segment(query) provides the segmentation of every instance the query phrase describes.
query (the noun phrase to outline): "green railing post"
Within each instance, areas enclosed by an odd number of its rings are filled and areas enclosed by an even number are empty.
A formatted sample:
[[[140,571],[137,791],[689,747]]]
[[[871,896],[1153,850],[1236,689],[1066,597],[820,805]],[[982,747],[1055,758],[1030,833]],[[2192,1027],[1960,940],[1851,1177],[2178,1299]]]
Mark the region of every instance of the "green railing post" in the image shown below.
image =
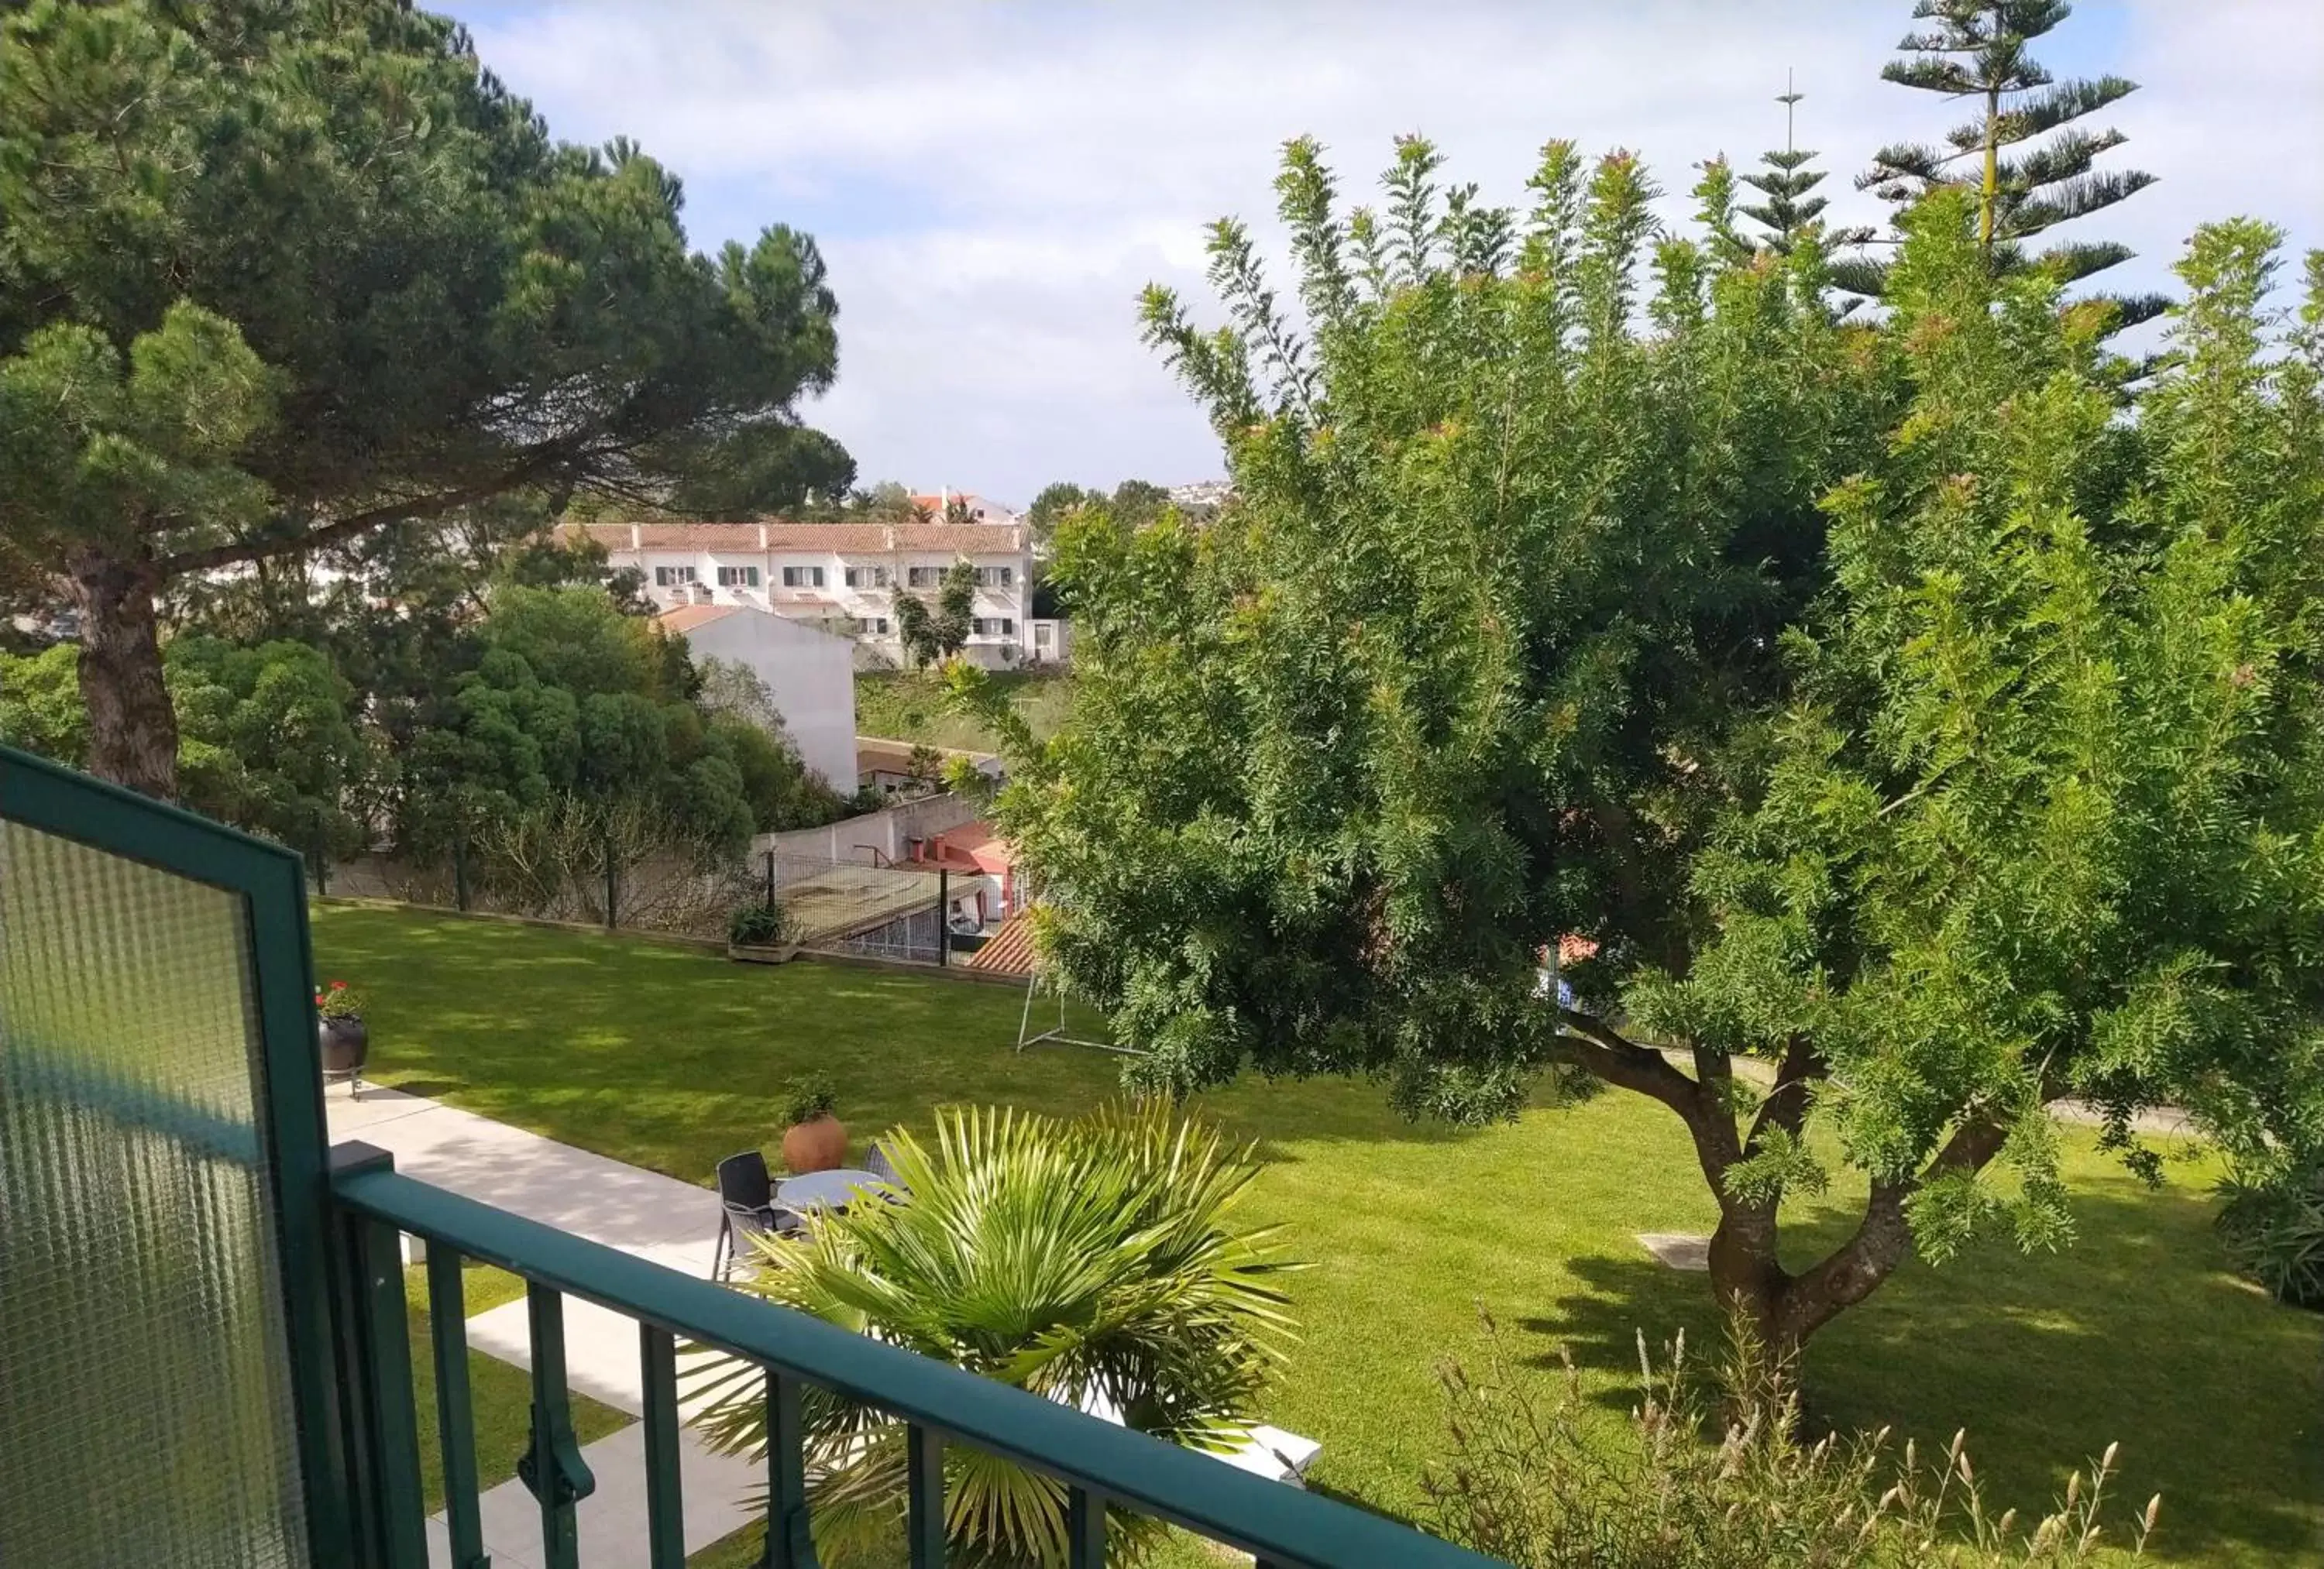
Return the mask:
[[[942,1434],[915,1422],[908,1427],[908,1530],[910,1569],[943,1569],[945,1557],[945,1501]]]
[[[561,1293],[534,1280],[528,1281],[528,1317],[530,1338],[532,1384],[531,1427],[527,1454],[519,1460],[518,1474],[540,1504],[545,1569],[579,1569],[575,1505],[595,1490],[595,1477],[581,1455],[572,1424],[567,1378]]]
[[[767,1532],[761,1569],[820,1569],[813,1545],[805,1473],[805,1434],[801,1404],[802,1387],[798,1381],[770,1370],[767,1372],[769,1498]]]
[[[417,1569],[427,1562],[417,1425],[398,1233],[393,1225],[346,1211],[338,1223],[337,1286],[343,1407],[348,1425],[346,1445],[359,1563],[368,1569]],[[392,1170],[392,1155],[370,1146],[346,1145],[335,1152],[334,1170],[352,1172]]]
[[[1069,1493],[1068,1540],[1069,1551],[1069,1569],[1103,1569],[1106,1541],[1106,1509],[1103,1498],[1082,1487],[1074,1487]]]
[[[646,1323],[640,1326],[650,1562],[652,1569],[686,1569],[680,1473],[679,1432],[674,1338],[669,1332]]]
[[[453,1569],[490,1569],[482,1541],[472,1402],[465,1328],[465,1303],[461,1255],[447,1244],[433,1242],[428,1246],[427,1271],[441,1462],[445,1489],[447,1526]]]

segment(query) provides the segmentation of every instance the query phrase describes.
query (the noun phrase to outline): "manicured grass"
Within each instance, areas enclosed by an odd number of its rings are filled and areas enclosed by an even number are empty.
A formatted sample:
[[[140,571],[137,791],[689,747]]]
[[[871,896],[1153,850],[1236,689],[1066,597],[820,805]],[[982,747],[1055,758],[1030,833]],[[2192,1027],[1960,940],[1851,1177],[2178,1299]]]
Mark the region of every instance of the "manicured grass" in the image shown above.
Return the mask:
[[[470,1392],[480,1494],[513,1476],[530,1434],[530,1374],[526,1371],[473,1349],[468,1353]],[[405,1271],[405,1290],[426,1512],[431,1515],[445,1507],[431,1333],[424,1266],[414,1265]],[[466,1317],[521,1297],[526,1289],[521,1278],[468,1260],[462,1270]],[[585,1445],[620,1430],[633,1419],[625,1414],[577,1393],[572,1396],[572,1417],[579,1442]]]
[[[992,750],[995,739],[982,726],[948,711],[939,678],[927,672],[859,672],[856,677],[857,729],[860,734],[925,742],[931,745],[976,750]],[[1046,739],[1061,725],[1071,700],[1071,677],[1065,670],[993,672],[989,678],[1038,736]]]
[[[1505,1351],[1548,1370],[1564,1344],[1611,1408],[1627,1407],[1637,1331],[1658,1344],[1682,1327],[1701,1353],[1717,1338],[1704,1280],[1654,1265],[1633,1234],[1706,1229],[1714,1213],[1675,1122],[1659,1108],[1621,1093],[1475,1133],[1406,1124],[1364,1083],[1241,1083],[1203,1102],[1206,1112],[1257,1143],[1269,1166],[1254,1194],[1253,1219],[1286,1221],[1289,1248],[1315,1266],[1290,1281],[1304,1336],[1267,1414],[1324,1444],[1315,1482],[1399,1514],[1420,1510],[1419,1472],[1441,1448],[1437,1365],[1479,1353],[1480,1308],[1500,1324]],[[1941,1445],[1964,1425],[1989,1499],[2041,1509],[2073,1465],[2120,1439],[2125,1500],[2166,1494],[2154,1551],[2165,1562],[2231,1566],[2324,1562],[2324,1440],[2319,1433],[2324,1318],[2277,1307],[2227,1272],[2211,1230],[2210,1165],[2178,1159],[2161,1191],[2147,1191],[2075,1133],[2067,1137],[2080,1240],[2065,1252],[2026,1258],[1999,1243],[1936,1270],[1916,1262],[1818,1338],[1809,1353],[1808,1396],[1816,1418],[1907,1431]],[[317,944],[329,968],[368,987],[378,1078],[699,1183],[733,1150],[774,1143],[776,1090],[803,1069],[827,1073],[858,1141],[897,1121],[924,1129],[936,1104],[971,1100],[1071,1113],[1112,1093],[1116,1063],[1097,1052],[1052,1048],[1013,1053],[1022,996],[1013,990],[805,962],[768,969],[645,942],[343,906],[317,912]],[[1810,1221],[1842,1225],[1845,1195],[1836,1192]]]

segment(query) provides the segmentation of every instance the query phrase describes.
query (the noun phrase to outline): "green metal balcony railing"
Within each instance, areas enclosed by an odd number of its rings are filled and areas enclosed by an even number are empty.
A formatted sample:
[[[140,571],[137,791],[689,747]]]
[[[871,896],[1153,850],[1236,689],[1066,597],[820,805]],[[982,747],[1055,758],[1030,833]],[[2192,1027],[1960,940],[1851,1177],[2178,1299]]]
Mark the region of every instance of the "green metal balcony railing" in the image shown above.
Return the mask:
[[[546,1569],[576,1565],[575,1505],[593,1483],[578,1455],[564,1387],[561,1299],[570,1293],[639,1320],[652,1569],[682,1569],[675,1345],[680,1338],[723,1349],[767,1370],[770,1569],[806,1569],[816,1562],[811,1546],[800,1399],[804,1385],[819,1385],[909,1422],[908,1543],[914,1569],[945,1563],[942,1446],[958,1441],[1053,1475],[1070,1488],[1072,1564],[1094,1569],[1104,1562],[1107,1507],[1154,1515],[1282,1569],[1363,1565],[1471,1569],[1493,1562],[1388,1519],[1237,1469],[1038,1397],[397,1174],[384,1153],[363,1145],[339,1146],[332,1177],[352,1294],[346,1317],[361,1326],[347,1376],[361,1382],[381,1516],[372,1523],[385,1564],[422,1563],[420,1483],[397,1232],[426,1239],[448,1530],[455,1569],[483,1569],[460,1294],[463,1255],[521,1274],[528,1280],[535,1427],[520,1473],[540,1501]]]
[[[539,1500],[545,1569],[578,1564],[576,1506],[594,1487],[571,1423],[563,1346],[565,1296],[594,1302],[638,1321],[651,1566],[683,1565],[677,1346],[682,1339],[722,1350],[766,1370],[769,1569],[814,1566],[801,1400],[819,1386],[909,1425],[908,1534],[914,1569],[945,1562],[945,1445],[963,1445],[1038,1469],[1070,1490],[1072,1564],[1102,1564],[1109,1509],[1155,1516],[1282,1569],[1450,1569],[1490,1562],[1402,1525],[414,1179],[367,1145],[327,1148],[300,864],[282,849],[0,747],[0,1563],[101,1569],[133,1560],[150,1569],[427,1569],[427,1528],[399,1232],[425,1239],[447,1527],[454,1569],[484,1569],[460,1275],[465,1257],[503,1267],[528,1281],[533,1426],[518,1473]]]

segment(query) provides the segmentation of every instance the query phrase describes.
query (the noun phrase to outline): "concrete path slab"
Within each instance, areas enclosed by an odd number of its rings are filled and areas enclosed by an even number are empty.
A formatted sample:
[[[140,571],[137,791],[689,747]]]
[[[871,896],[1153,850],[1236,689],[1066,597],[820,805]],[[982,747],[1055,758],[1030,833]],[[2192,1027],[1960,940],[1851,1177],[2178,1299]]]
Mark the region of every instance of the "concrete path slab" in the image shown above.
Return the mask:
[[[359,1139],[392,1152],[398,1170],[443,1188],[597,1242],[707,1275],[721,1211],[713,1191],[564,1143],[463,1110],[392,1090],[367,1089],[358,1100],[335,1086],[325,1096],[332,1139]]]
[[[1637,1239],[1653,1256],[1668,1268],[1680,1271],[1707,1272],[1710,1268],[1710,1237],[1701,1234],[1637,1234]]]

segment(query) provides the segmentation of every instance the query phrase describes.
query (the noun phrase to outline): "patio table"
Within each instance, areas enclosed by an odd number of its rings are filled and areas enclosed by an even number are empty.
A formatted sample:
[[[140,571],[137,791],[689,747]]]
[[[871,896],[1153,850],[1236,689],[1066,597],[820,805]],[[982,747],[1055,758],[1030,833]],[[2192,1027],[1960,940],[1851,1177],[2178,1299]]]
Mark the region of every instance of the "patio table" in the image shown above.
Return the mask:
[[[890,1185],[871,1170],[840,1168],[791,1177],[776,1185],[775,1200],[787,1208],[803,1212],[829,1208],[844,1208],[859,1195],[880,1195]]]

